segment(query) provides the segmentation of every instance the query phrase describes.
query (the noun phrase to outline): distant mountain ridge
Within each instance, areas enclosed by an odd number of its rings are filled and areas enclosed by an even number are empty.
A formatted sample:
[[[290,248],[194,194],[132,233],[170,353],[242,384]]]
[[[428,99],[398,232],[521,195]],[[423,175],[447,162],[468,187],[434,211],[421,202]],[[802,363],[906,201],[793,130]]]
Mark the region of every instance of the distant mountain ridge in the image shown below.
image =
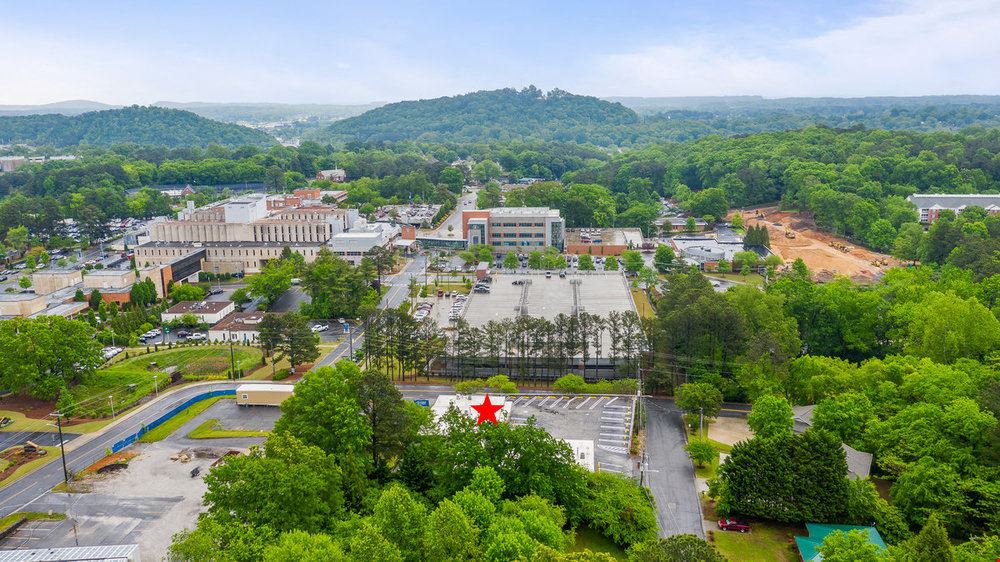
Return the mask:
[[[253,145],[266,146],[275,144],[275,139],[266,133],[242,126],[210,120],[188,111],[157,107],[130,106],[125,108],[86,112],[78,115],[43,114],[0,117],[0,143],[14,143],[38,146],[50,145],[59,147],[85,144],[104,146],[127,143],[176,147],[218,145],[231,146]]]
[[[99,102],[87,100],[66,100],[47,104],[31,105],[0,105],[0,116],[26,115],[41,114],[52,114],[75,115],[87,112],[121,108],[122,106],[107,104]]]
[[[536,138],[548,140],[573,140],[584,137],[588,129],[599,126],[620,126],[638,123],[638,114],[620,104],[601,100],[595,97],[577,95],[556,89],[546,93],[532,86],[519,91],[512,88],[488,91],[479,91],[456,96],[392,103],[335,123],[319,131],[313,132],[311,138],[322,141],[350,141],[373,142],[415,139],[426,140],[475,141],[510,138]]]
[[[239,121],[257,123],[311,119],[322,121],[332,121],[352,117],[381,106],[385,102],[375,102],[363,104],[324,104],[320,103],[298,104],[255,102],[235,102],[231,103],[158,101],[151,105],[160,107],[187,110],[207,118],[229,122]]]

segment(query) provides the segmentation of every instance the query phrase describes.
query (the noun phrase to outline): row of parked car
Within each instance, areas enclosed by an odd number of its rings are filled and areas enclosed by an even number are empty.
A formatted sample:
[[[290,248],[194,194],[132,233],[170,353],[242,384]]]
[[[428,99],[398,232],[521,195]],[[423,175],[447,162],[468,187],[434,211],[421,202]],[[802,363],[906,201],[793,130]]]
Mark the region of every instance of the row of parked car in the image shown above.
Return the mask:
[[[460,317],[465,304],[468,298],[466,295],[459,294],[455,297],[449,316],[449,321],[455,321]]]
[[[414,319],[418,321],[422,320],[428,316],[434,304],[430,302],[423,302],[417,306],[416,310],[414,314]]]
[[[484,280],[479,280],[473,287],[472,291],[476,293],[486,294],[490,293],[490,285],[488,281]]]

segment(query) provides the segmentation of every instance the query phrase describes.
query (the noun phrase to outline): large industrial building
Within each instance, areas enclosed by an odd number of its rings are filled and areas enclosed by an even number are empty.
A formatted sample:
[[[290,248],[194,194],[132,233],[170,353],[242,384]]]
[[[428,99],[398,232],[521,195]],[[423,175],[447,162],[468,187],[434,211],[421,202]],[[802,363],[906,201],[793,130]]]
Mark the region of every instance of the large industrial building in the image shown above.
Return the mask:
[[[565,223],[558,210],[542,207],[504,207],[480,210],[462,210],[463,237],[469,245],[476,244],[484,244],[492,246],[503,253],[509,250],[533,250],[543,247],[552,246],[562,250],[565,245]]]
[[[158,221],[150,224],[150,242],[135,247],[136,262],[141,266],[168,264],[196,252],[204,251],[200,270],[212,273],[258,272],[267,262],[278,258],[286,247],[304,256],[306,262],[312,262],[324,246],[337,255],[356,263],[376,246],[388,246],[399,234],[399,227],[377,223],[370,224],[359,218],[357,210],[339,208],[296,197],[270,196],[256,194],[235,198],[197,208],[190,203],[175,219]]]

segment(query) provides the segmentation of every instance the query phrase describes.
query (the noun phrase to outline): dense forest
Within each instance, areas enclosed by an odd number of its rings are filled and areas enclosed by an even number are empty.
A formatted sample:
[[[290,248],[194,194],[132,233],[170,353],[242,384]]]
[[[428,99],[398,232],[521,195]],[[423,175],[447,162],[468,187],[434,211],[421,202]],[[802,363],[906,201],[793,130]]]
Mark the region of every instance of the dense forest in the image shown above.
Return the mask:
[[[55,114],[0,117],[0,141],[7,143],[62,147],[82,145],[109,146],[122,143],[131,143],[172,147],[206,146],[212,144],[231,146],[251,145],[264,146],[275,144],[274,139],[265,133],[237,125],[216,122],[186,111],[155,107],[132,106],[125,108],[90,112],[72,116]]]
[[[532,86],[521,91],[510,89],[477,92],[460,96],[394,103],[336,123],[324,129],[304,132],[307,137],[323,142],[352,141],[418,140],[432,142],[481,142],[516,139],[588,143],[600,146],[633,146],[649,143],[692,140],[710,135],[729,136],[800,129],[815,125],[846,129],[875,129],[928,131],[957,130],[969,126],[1000,126],[1000,98],[993,96],[937,96],[913,98],[861,98],[857,99],[801,98],[766,100],[757,97],[711,98],[611,98],[604,100],[554,90],[547,95]]]
[[[480,194],[480,206],[501,205],[500,189],[492,180],[530,176],[547,180],[508,193],[503,204],[560,208],[570,227],[613,226],[641,228],[649,234],[660,209],[659,197],[671,197],[694,216],[721,218],[732,208],[778,203],[785,208],[812,212],[820,227],[877,250],[894,253],[902,259],[970,267],[983,277],[1000,270],[994,251],[1000,250],[1000,226],[995,219],[973,211],[957,220],[950,216],[925,233],[907,196],[914,193],[987,193],[1000,191],[1000,130],[973,128],[955,132],[839,130],[816,126],[801,130],[736,137],[711,136],[684,143],[662,143],[613,153],[592,145],[535,141],[495,141],[469,144],[409,142],[349,143],[340,148],[306,141],[300,147],[176,148],[121,145],[110,149],[88,148],[79,151],[81,159],[33,165],[0,176],[0,193],[23,196],[0,201],[0,231],[23,224],[43,235],[61,215],[79,219],[81,209],[90,207],[95,217],[148,216],[164,207],[157,197],[134,197],[130,205],[124,192],[150,185],[189,184],[200,186],[262,182],[274,190],[303,186],[319,170],[337,167],[347,170],[348,203],[369,213],[381,204],[421,200],[446,204],[466,181],[482,181],[487,187]],[[458,159],[465,163],[457,168],[449,165]]]
[[[375,141],[415,139],[430,141],[470,141],[496,139],[536,138],[554,140],[589,142],[589,132],[599,127],[635,125],[639,120],[635,113],[619,104],[603,101],[593,97],[575,95],[559,90],[546,93],[532,86],[519,91],[512,89],[476,92],[457,96],[389,104],[356,117],[343,120],[314,135],[315,140]]]

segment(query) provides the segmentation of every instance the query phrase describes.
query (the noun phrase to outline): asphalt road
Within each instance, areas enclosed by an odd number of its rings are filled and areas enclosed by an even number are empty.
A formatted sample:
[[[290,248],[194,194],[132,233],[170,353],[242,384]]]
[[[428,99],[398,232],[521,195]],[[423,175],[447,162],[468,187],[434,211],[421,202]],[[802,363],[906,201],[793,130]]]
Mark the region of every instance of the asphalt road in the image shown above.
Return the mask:
[[[431,236],[461,239],[462,235],[462,211],[476,209],[476,203],[478,192],[478,188],[472,188],[471,193],[463,193],[456,203],[456,209],[435,229],[427,231]],[[448,226],[453,227],[449,233]]]
[[[23,432],[14,431],[0,433],[0,451],[15,446],[22,445],[27,441],[31,441],[40,446],[53,446],[59,444],[59,437],[57,432]],[[76,433],[63,432],[64,443],[68,443],[80,435]]]
[[[646,484],[651,491],[656,503],[657,515],[661,536],[680,534],[693,534],[705,538],[702,520],[702,514],[696,489],[693,465],[683,448],[686,443],[681,412],[670,399],[646,398],[648,420],[646,437],[647,465],[645,475]]]
[[[84,435],[73,440],[68,446],[66,461],[67,467],[70,472],[82,470],[105,456],[105,451],[118,441],[137,430],[142,425],[152,421],[185,400],[199,394],[215,390],[234,388],[234,383],[221,382],[184,388],[168,395],[164,399],[151,402],[147,408],[134,414],[101,435]],[[50,462],[30,475],[22,478],[0,489],[0,517],[14,512],[43,495],[63,479],[62,463],[57,459]]]
[[[411,277],[418,277],[423,274],[426,256],[418,255],[398,273],[383,279],[383,284],[387,289],[380,302],[379,307],[385,309],[397,307],[408,298],[409,281]],[[345,337],[342,342],[316,364],[314,368],[331,365],[344,358],[350,358],[352,346],[354,350],[359,349],[365,335],[359,325],[352,325],[349,339]],[[343,335],[342,331],[337,329],[336,325],[331,324],[331,329],[327,332],[339,336]]]

